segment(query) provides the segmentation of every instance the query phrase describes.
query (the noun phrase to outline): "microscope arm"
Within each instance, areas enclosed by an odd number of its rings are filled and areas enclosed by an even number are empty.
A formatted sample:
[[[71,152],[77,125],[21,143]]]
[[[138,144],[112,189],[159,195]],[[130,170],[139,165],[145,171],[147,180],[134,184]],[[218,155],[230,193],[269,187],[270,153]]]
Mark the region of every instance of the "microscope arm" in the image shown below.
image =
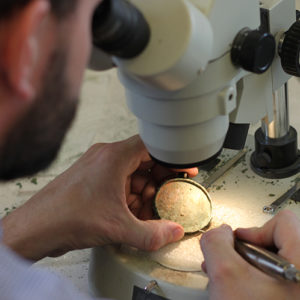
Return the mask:
[[[94,44],[114,56],[113,63],[118,67],[120,80],[125,87],[128,106],[138,119],[140,135],[153,158],[162,164],[172,167],[181,168],[203,165],[216,157],[222,149],[227,135],[230,123],[254,123],[264,118],[270,123],[274,120],[274,95],[279,95],[290,77],[286,72],[292,68],[287,65],[288,48],[290,42],[288,30],[295,21],[295,0],[289,0],[227,0],[132,0],[128,2],[124,0],[104,0],[106,7],[111,8],[109,4],[113,2],[123,7],[125,2],[127,8],[137,14],[141,27],[130,26],[135,18],[121,18],[127,26],[135,38],[127,37],[127,45],[119,34],[112,45],[120,45],[118,49],[101,45],[97,41],[103,42],[102,34],[108,30],[103,30],[101,18],[96,14],[93,22]],[[300,69],[298,59],[293,75]],[[119,21],[115,18],[108,18],[113,23]],[[142,41],[142,47],[137,41]],[[132,53],[132,49],[139,51]]]

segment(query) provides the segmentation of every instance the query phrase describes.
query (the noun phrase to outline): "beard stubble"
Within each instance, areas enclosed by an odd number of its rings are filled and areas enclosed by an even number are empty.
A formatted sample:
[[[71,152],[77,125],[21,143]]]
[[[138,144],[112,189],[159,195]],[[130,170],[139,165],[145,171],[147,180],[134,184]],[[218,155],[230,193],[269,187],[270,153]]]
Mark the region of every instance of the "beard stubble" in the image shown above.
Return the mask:
[[[9,132],[0,150],[0,180],[6,181],[21,177],[32,175],[48,167],[56,157],[62,144],[67,131],[71,125],[76,113],[78,103],[78,99],[72,98],[69,94],[69,84],[66,76],[67,54],[62,50],[57,50],[52,56],[45,74],[43,87],[34,102],[33,106]]]

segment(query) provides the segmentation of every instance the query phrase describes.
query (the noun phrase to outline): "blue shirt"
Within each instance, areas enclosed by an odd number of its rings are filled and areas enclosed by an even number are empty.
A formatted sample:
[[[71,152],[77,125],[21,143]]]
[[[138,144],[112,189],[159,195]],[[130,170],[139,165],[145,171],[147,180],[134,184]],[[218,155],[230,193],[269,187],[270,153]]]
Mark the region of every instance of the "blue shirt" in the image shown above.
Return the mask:
[[[72,300],[92,300],[89,296],[81,294],[70,282],[57,275],[45,270],[34,267],[27,261],[18,256],[2,244],[0,244],[0,300]],[[1,229],[0,231],[0,241],[1,239]]]

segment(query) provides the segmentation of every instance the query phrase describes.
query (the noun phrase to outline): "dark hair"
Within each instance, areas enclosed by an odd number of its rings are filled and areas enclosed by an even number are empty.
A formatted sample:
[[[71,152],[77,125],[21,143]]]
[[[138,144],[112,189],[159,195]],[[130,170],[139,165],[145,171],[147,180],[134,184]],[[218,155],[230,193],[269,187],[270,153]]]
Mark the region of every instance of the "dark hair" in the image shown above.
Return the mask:
[[[10,16],[30,3],[33,0],[0,0],[0,19],[4,19]],[[66,15],[74,10],[78,1],[76,0],[47,0],[50,2],[53,13],[56,17],[60,18]]]

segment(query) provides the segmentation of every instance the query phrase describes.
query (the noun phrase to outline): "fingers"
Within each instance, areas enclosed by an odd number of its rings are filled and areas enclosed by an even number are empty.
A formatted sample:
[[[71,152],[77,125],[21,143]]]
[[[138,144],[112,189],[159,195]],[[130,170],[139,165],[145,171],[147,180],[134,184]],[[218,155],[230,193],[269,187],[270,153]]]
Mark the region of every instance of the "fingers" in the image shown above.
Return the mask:
[[[126,168],[128,174],[131,174],[136,171],[141,164],[144,163],[151,161],[151,159],[145,146],[141,139],[138,135],[136,135],[122,142],[115,144],[119,146],[121,151],[120,150],[121,160],[122,162]]]
[[[173,175],[175,175],[177,173],[187,173],[188,175],[188,177],[195,177],[198,173],[198,169],[196,168],[188,169],[176,170],[174,169],[172,170],[157,164],[152,168],[152,170],[151,175],[152,173],[152,178],[158,183],[160,183],[170,176]]]
[[[96,144],[90,148],[91,149],[87,152],[89,155],[98,153],[102,150],[101,155],[105,161],[110,161],[114,166],[113,172],[119,172],[123,174],[131,175],[137,170],[143,171],[152,170],[152,178],[154,178],[159,182],[175,172],[183,172],[187,173],[189,177],[194,177],[199,173],[197,168],[186,169],[180,170],[171,170],[159,165],[155,164],[151,159],[145,146],[140,137],[136,135],[124,141],[118,142],[111,144]]]
[[[300,238],[300,222],[298,218],[290,211],[286,210],[279,213],[269,221],[261,228],[252,228],[246,229],[240,228],[236,230],[236,235],[240,238],[256,244],[262,246],[274,246],[281,248],[283,243],[289,239],[295,241]]]
[[[274,226],[275,224],[273,222],[269,223],[270,222],[266,223],[264,227],[260,228],[256,227],[250,228],[240,228],[236,229],[235,233],[237,237],[241,239],[263,247],[271,247],[275,246],[274,243],[273,236]]]
[[[231,228],[227,225],[223,225],[219,228],[211,230],[206,233],[202,235],[200,243],[203,253],[205,260],[205,268],[207,273],[209,277],[212,281],[220,281],[224,282],[226,278],[229,279],[238,278],[242,272],[246,272],[248,266],[246,263],[238,254],[234,249],[234,236]]]
[[[173,172],[183,173],[187,173],[189,178],[190,176],[191,178],[197,176],[199,172],[198,169],[199,168],[194,167],[196,168],[184,169],[173,169]]]
[[[138,216],[139,216],[140,213],[143,206],[140,195],[132,194],[128,196],[128,206],[133,215]]]
[[[149,220],[153,218],[153,203],[156,192],[156,186],[154,182],[150,181],[149,181],[145,187],[143,191],[142,198],[143,206],[140,212],[139,217],[142,220]]]
[[[156,163],[152,160],[150,160],[148,161],[142,162],[140,166],[139,165],[139,170],[144,171],[148,171],[152,169],[155,164]]]
[[[234,236],[230,226],[224,225],[219,228],[211,230],[203,235],[200,241],[205,260],[205,262],[202,266],[205,273],[206,271],[210,280],[208,285],[209,293],[211,299],[295,299],[291,292],[291,286],[270,277],[249,264],[234,250]]]
[[[115,172],[116,176],[126,177],[138,172],[144,172],[145,177],[150,177],[148,170],[151,170],[151,178],[155,180],[159,184],[169,176],[173,174],[177,171],[180,172],[186,172],[189,177],[195,177],[198,173],[198,169],[194,168],[181,170],[177,170],[173,171],[164,167],[154,163],[151,159],[145,146],[139,136],[134,136],[124,141],[111,144],[107,144],[106,147],[101,147],[103,151],[102,152],[103,159],[110,162],[113,167],[113,171]],[[135,193],[140,193],[143,188],[145,182],[141,176],[140,177],[136,177],[136,179],[133,191]]]
[[[184,231],[182,227],[178,224],[169,221],[161,220],[153,221],[155,220],[147,221],[142,221],[136,220],[135,225],[130,227],[130,231],[127,236],[125,243],[129,244],[142,250],[149,251],[155,251],[169,243],[177,241],[181,239],[184,235]]]
[[[201,268],[204,273],[207,273],[207,270],[205,261],[203,261],[201,265]]]
[[[137,135],[130,138],[123,142],[123,146],[128,150],[126,151],[130,157],[135,157],[135,159],[139,158],[139,164],[135,167],[133,171],[140,165],[145,169],[145,167],[149,169],[149,168],[153,167],[153,163],[143,142],[140,137]],[[195,177],[198,173],[198,169],[196,168],[192,168],[188,169],[185,169],[173,170],[173,172],[183,172],[188,173],[189,178],[190,177]],[[166,171],[167,171],[169,175],[171,171],[166,168],[162,167],[166,173]]]
[[[236,230],[236,234],[239,238],[253,243],[259,245],[263,247],[276,246],[279,250],[279,254],[290,260],[293,262],[300,264],[300,259],[296,259],[300,250],[300,220],[290,211],[286,210],[279,213],[261,228],[239,229]]]
[[[142,194],[143,191],[151,178],[150,174],[149,173],[147,174],[136,173],[132,175],[131,182],[131,192],[138,194]]]

